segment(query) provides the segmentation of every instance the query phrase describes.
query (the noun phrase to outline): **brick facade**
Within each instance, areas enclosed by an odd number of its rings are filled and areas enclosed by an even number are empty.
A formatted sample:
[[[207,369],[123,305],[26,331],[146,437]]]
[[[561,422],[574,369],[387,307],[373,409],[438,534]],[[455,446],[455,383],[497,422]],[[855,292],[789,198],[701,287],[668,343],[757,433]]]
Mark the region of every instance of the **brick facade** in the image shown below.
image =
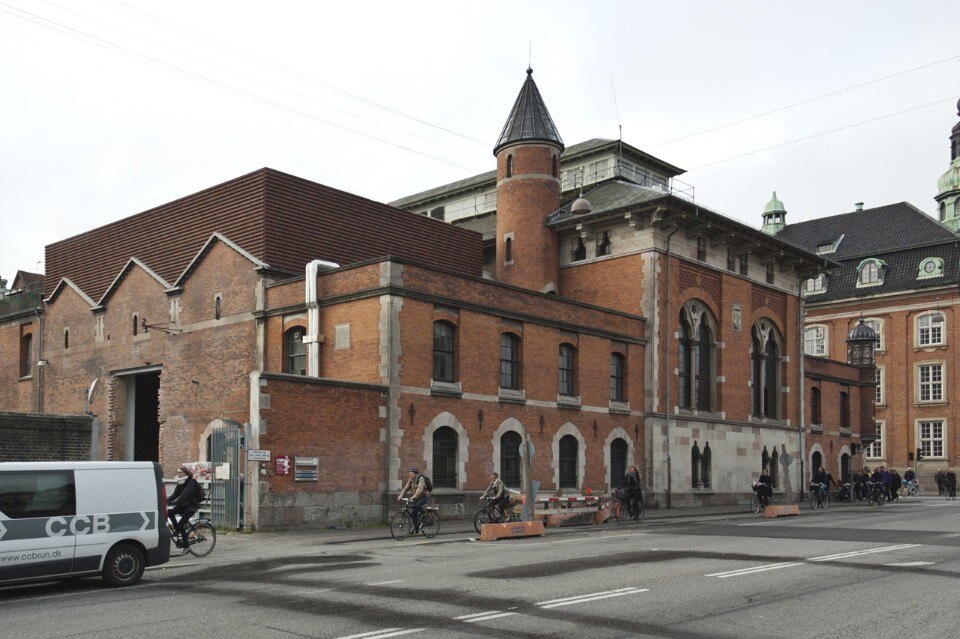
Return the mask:
[[[92,418],[79,415],[68,416],[14,413],[2,412],[0,416],[0,462],[13,461],[90,461],[90,451]]]

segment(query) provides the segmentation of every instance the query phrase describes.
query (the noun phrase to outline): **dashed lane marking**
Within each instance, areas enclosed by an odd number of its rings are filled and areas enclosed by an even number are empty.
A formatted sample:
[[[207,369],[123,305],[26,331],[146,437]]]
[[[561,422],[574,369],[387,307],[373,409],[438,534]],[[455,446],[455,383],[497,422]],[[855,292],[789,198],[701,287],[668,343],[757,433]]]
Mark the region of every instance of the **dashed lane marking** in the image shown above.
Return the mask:
[[[515,612],[506,612],[495,610],[493,611],[488,611],[455,617],[454,619],[460,621],[467,623],[474,623],[519,614]]]
[[[410,634],[418,632],[422,632],[425,628],[404,629],[400,628],[389,628],[369,632],[351,635],[338,638],[339,639],[383,639]]]
[[[641,593],[650,591],[647,589],[643,589],[630,587],[620,589],[570,597],[540,602],[535,605],[541,608],[546,609],[595,601],[603,599]]]
[[[389,580],[391,581],[386,581],[367,584],[369,586],[376,586],[387,585],[392,584],[401,583],[405,580]]]
[[[884,564],[885,566],[898,567],[915,567],[920,566],[933,565],[935,562],[923,561],[916,561],[914,562],[910,562],[894,563]]]
[[[791,567],[801,565],[803,562],[784,562],[780,563],[763,565],[723,572],[707,574],[706,577],[716,577],[722,579],[752,574]]]
[[[899,545],[889,546],[857,551],[847,552],[807,559],[807,561],[816,562],[832,561],[871,554],[879,553],[918,547],[920,544],[903,544]]]

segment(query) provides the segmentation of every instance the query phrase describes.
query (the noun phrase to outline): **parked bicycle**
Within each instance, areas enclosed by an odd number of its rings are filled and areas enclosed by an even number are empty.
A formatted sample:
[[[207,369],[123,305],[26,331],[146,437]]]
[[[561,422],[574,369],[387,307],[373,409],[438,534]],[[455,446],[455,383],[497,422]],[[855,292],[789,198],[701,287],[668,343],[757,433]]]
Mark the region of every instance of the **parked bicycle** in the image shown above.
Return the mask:
[[[204,518],[186,521],[184,525],[187,541],[187,546],[183,546],[175,529],[168,519],[168,527],[171,532],[176,551],[172,550],[172,554],[185,555],[189,553],[199,557],[204,557],[210,554],[216,545],[217,540],[215,528],[210,521]]]
[[[752,485],[752,489],[754,494],[751,500],[751,511],[756,514],[758,514],[764,511],[766,507],[772,503],[772,498],[762,496],[760,492],[760,488],[765,485],[755,481]]]
[[[809,487],[810,499],[810,506],[812,510],[814,510],[819,507],[825,509],[827,508],[828,502],[828,496],[826,486],[827,485],[816,482],[812,482]]]
[[[514,509],[515,502],[509,499],[502,512],[497,507],[492,505],[493,498],[487,498],[484,506],[479,509],[474,518],[474,525],[475,529],[478,534],[482,532],[482,525],[489,523],[510,523],[518,521],[519,517]]]
[[[403,504],[400,510],[391,519],[390,526],[391,534],[395,540],[399,541],[405,539],[412,534],[422,533],[426,538],[431,539],[439,533],[440,525],[439,508],[430,506],[424,506],[419,527],[415,529],[413,522],[412,511],[409,498],[403,498]]]
[[[619,526],[630,520],[637,522],[643,521],[645,513],[643,504],[641,500],[631,500],[625,490],[621,489],[616,489],[612,492],[611,499],[611,515]],[[633,507],[632,501],[635,501],[636,508]]]

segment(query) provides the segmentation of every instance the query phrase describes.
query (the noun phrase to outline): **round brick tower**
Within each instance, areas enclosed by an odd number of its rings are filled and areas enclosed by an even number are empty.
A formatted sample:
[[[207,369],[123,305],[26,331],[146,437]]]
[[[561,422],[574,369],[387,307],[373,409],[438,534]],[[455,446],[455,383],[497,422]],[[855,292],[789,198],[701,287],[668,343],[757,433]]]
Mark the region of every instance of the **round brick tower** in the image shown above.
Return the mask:
[[[560,184],[559,159],[564,145],[532,77],[532,69],[527,68],[527,77],[494,150],[497,161],[497,201],[496,276],[498,281],[536,291],[557,293],[559,274],[559,248],[557,235],[546,226],[546,218],[560,207]]]

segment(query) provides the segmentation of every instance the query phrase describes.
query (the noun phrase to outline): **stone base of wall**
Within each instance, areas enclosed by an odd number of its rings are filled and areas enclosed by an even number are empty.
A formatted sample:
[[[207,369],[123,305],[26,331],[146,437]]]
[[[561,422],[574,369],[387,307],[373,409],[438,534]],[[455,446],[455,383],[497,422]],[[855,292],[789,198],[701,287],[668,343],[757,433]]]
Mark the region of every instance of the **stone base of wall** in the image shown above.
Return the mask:
[[[59,461],[89,461],[91,452],[91,433],[93,417],[81,415],[59,415],[28,413],[16,413],[0,412],[0,462]]]

